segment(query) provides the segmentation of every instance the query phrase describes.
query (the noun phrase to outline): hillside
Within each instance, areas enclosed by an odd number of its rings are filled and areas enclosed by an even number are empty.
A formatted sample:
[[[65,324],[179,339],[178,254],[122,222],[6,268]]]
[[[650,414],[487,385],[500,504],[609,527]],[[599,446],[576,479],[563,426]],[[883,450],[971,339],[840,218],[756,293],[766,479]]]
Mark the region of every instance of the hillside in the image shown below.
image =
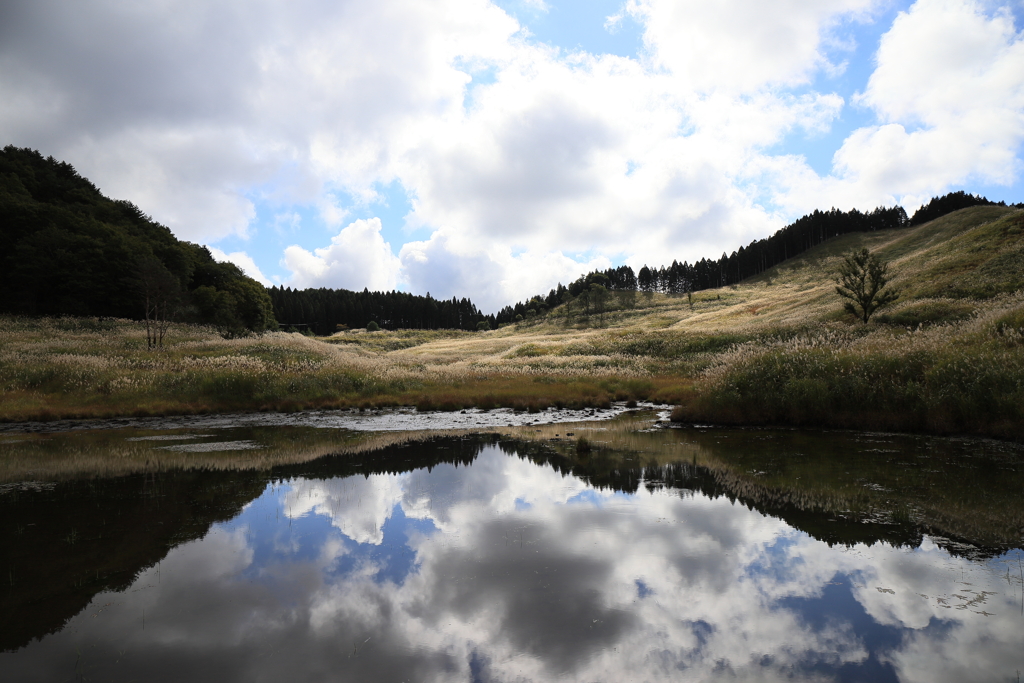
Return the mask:
[[[350,331],[319,338],[281,333],[225,341],[211,329],[176,324],[170,331],[164,352],[147,351],[142,328],[130,322],[8,318],[0,321],[0,416],[9,421],[31,417],[91,416],[414,405],[421,408],[598,406],[613,400],[658,400],[677,404],[676,419],[700,422],[798,424],[943,433],[962,432],[1024,439],[1024,211],[981,205],[918,226],[838,237],[737,285],[685,295],[613,293],[600,311],[567,304],[517,324],[490,331]],[[865,246],[891,262],[904,298],[865,325],[843,311],[831,280],[844,252]]]
[[[147,306],[157,299],[161,305],[158,317],[163,317],[163,303],[174,318],[216,325],[225,333],[236,334],[275,327],[271,303],[265,289],[232,264],[216,262],[205,247],[180,240],[130,202],[110,199],[67,163],[44,157],[36,151],[8,146],[0,150],[0,313],[35,315],[76,315],[141,319],[147,316]]]
[[[542,317],[488,333],[421,344],[411,349],[390,352],[393,357],[433,356],[494,361],[507,354],[564,355],[584,342],[598,348],[634,334],[657,332],[662,339],[678,339],[706,337],[725,343],[767,335],[794,334],[834,323],[857,330],[856,320],[843,312],[832,279],[844,253],[865,247],[892,263],[896,285],[904,292],[899,302],[879,313],[866,330],[955,322],[1003,304],[996,297],[1024,290],[1024,210],[997,206],[966,208],[917,227],[840,236],[739,284],[692,294],[692,308],[686,296],[654,294],[649,300],[639,293],[632,308],[613,301],[602,322],[597,315],[567,317],[564,305]],[[537,349],[516,350],[524,344],[536,344]],[[347,341],[354,335],[340,335],[334,338]]]

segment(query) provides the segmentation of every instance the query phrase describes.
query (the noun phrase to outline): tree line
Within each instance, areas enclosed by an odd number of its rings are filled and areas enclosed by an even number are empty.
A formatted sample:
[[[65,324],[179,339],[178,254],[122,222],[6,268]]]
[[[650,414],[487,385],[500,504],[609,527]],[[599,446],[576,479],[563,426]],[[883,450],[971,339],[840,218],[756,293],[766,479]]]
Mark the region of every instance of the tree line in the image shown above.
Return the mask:
[[[173,319],[215,325],[227,336],[277,329],[267,290],[232,264],[216,262],[206,247],[176,239],[168,228],[154,221],[131,202],[108,199],[92,183],[78,174],[70,164],[42,156],[38,151],[9,145],[0,152],[0,313],[28,315],[74,315],[140,319],[149,322],[151,344],[160,344],[168,322]]]
[[[581,277],[567,287],[560,283],[546,295],[538,295],[500,310],[496,316],[497,325],[511,323],[575,300],[585,293],[586,299],[579,308],[585,310],[591,308],[594,300],[601,300],[603,296],[595,286],[614,292],[632,292],[680,294],[727,286],[759,274],[832,238],[851,233],[898,229],[924,223],[960,209],[978,205],[1005,205],[1005,202],[993,202],[983,197],[958,191],[933,199],[919,209],[909,219],[903,207],[879,207],[870,212],[862,212],[856,209],[846,212],[833,208],[828,211],[817,210],[796,220],[769,237],[755,241],[715,260],[705,258],[693,263],[673,261],[671,265],[656,267],[643,266],[637,274],[628,266],[593,272]]]
[[[444,300],[397,291],[386,292],[354,291],[324,288],[299,290],[286,287],[271,287],[269,293],[275,316],[283,328],[304,331],[308,330],[318,335],[329,335],[341,329],[366,327],[372,322],[385,329],[452,329],[475,330],[483,321],[489,330],[495,323],[495,316],[482,314],[468,298]]]

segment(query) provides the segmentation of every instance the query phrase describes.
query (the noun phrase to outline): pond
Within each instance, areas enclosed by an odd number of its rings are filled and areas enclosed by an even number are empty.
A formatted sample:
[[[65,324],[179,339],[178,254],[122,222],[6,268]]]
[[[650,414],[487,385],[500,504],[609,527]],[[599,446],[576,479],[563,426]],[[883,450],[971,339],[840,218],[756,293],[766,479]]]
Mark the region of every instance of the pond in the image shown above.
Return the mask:
[[[862,433],[757,429],[666,428],[642,411],[599,422],[516,426],[486,433],[375,433],[298,425],[184,425],[2,435],[0,494],[2,597],[0,676],[4,681],[645,681],[672,680],[1013,681],[1024,671],[1024,502],[1024,450],[997,442]]]

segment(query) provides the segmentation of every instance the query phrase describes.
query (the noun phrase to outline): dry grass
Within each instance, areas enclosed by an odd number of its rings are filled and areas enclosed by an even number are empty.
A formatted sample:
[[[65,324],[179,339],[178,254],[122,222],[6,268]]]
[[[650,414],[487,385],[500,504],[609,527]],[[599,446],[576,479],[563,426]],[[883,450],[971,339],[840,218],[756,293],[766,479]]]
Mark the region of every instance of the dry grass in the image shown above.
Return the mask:
[[[314,339],[295,334],[276,333],[257,338],[223,340],[211,330],[181,325],[171,329],[165,350],[156,353],[145,348],[145,330],[136,322],[63,318],[37,320],[2,318],[0,324],[0,416],[9,421],[71,417],[102,417],[366,406],[418,405],[425,408],[456,409],[472,406],[532,409],[604,405],[613,400],[647,399],[670,400],[680,396],[678,377],[655,377],[636,359],[619,355],[586,357],[575,355],[551,359],[509,356],[510,343],[500,343],[464,358],[441,341],[399,351],[381,350],[412,336],[404,333],[382,333],[358,344]],[[435,339],[445,335],[422,335]]]
[[[717,363],[702,373],[674,417],[682,421],[712,421],[720,423],[798,424],[953,433],[975,433],[1019,439],[1024,437],[1024,292],[995,298],[965,321],[910,328],[881,326],[863,335],[858,329],[835,324],[785,340],[743,343],[716,358]]]
[[[147,351],[143,327],[128,321],[0,319],[0,420],[371,406],[415,405],[421,408],[591,406],[614,400],[645,399],[683,403],[680,419],[837,424],[1022,436],[1023,360],[1024,213],[1000,207],[974,207],[912,229],[842,236],[737,286],[695,293],[692,300],[661,295],[616,299],[604,316],[579,317],[559,308],[542,317],[490,332],[416,331],[343,333],[322,340],[278,332],[258,338],[225,340],[205,328],[174,326],[163,352]],[[843,253],[865,245],[892,262],[905,298],[864,326],[841,310],[831,279]]]

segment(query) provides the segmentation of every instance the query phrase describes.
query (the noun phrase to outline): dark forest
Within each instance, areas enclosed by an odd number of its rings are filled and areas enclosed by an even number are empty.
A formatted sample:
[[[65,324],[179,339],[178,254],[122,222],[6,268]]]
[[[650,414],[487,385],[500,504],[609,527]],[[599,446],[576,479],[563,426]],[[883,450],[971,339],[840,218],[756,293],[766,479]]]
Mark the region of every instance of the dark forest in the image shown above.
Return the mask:
[[[216,262],[206,247],[176,239],[168,228],[152,220],[131,202],[109,199],[67,163],[44,157],[37,151],[7,146],[0,153],[0,313],[28,315],[66,315],[150,319],[157,323],[170,319],[215,325],[227,336],[277,329],[266,289],[232,264]]]

